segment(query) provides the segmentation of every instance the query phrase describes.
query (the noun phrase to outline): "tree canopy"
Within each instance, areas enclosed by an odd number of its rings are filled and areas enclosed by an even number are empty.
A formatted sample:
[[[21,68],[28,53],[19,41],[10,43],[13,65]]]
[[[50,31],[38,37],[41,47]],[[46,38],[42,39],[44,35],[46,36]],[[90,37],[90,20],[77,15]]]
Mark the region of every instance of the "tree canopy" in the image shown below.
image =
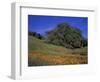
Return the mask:
[[[63,47],[70,48],[80,48],[86,46],[87,46],[87,40],[84,38],[83,37],[80,29],[73,27],[67,23],[60,23],[62,24],[58,24],[56,28],[47,32],[46,38],[46,42],[56,45],[65,46]]]

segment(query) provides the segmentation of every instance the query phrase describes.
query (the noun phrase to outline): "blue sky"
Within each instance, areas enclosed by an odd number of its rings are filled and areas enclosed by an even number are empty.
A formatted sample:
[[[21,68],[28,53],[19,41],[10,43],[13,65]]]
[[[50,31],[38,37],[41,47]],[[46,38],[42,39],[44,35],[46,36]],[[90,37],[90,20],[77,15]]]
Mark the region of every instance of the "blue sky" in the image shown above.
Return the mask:
[[[86,17],[76,17],[62,16],[50,16],[36,15],[28,15],[28,30],[32,32],[36,32],[41,34],[44,35],[46,31],[47,32],[49,30],[51,30],[55,28],[56,28],[59,23],[68,23],[72,26],[76,28],[79,28],[82,32],[82,34],[86,39],[88,35],[88,18]]]

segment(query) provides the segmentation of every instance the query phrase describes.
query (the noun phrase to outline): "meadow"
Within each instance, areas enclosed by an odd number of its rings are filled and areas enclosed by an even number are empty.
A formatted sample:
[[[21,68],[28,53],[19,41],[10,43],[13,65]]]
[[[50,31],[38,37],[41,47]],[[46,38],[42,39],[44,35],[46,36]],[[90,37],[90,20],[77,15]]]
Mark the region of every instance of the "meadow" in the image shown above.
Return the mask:
[[[28,66],[40,66],[55,65],[65,65],[80,64],[87,64],[88,62],[87,47],[78,48],[72,49],[66,48],[62,46],[52,45],[54,44],[45,43],[45,41],[43,40],[41,40],[37,38],[32,36],[28,36]]]

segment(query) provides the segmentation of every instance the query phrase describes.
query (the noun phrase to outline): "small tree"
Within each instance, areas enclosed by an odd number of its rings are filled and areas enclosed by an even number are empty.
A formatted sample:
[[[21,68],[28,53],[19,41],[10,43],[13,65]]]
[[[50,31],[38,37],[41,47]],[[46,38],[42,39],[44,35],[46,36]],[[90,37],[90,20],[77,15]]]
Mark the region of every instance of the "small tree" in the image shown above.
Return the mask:
[[[29,32],[27,33],[31,36],[33,36],[39,39],[43,39],[43,36],[41,34],[34,32]]]

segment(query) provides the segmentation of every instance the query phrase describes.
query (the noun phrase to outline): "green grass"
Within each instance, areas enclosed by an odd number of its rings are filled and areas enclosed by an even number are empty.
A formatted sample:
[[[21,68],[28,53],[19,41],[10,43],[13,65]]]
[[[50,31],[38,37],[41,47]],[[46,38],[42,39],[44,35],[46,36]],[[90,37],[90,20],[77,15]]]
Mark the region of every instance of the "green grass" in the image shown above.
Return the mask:
[[[64,47],[60,46],[58,46],[46,43],[44,41],[31,36],[29,36],[28,39],[28,66],[39,66],[54,65],[59,65],[74,64],[86,64],[88,62],[87,59],[87,47],[74,49],[68,49]]]
[[[87,47],[83,47],[85,48],[73,49],[71,53],[74,54],[87,55],[87,49],[88,51]]]
[[[42,40],[40,40],[34,37],[30,36],[29,35],[28,47],[29,45],[28,49],[29,47],[29,52],[34,52],[32,51],[37,52],[38,52],[49,55],[54,55],[52,54],[56,55],[61,54],[61,55],[70,54],[75,54],[86,55],[87,53],[87,47],[83,48],[72,49],[68,49],[64,47],[60,46],[52,45],[53,44],[44,43],[44,41]]]

